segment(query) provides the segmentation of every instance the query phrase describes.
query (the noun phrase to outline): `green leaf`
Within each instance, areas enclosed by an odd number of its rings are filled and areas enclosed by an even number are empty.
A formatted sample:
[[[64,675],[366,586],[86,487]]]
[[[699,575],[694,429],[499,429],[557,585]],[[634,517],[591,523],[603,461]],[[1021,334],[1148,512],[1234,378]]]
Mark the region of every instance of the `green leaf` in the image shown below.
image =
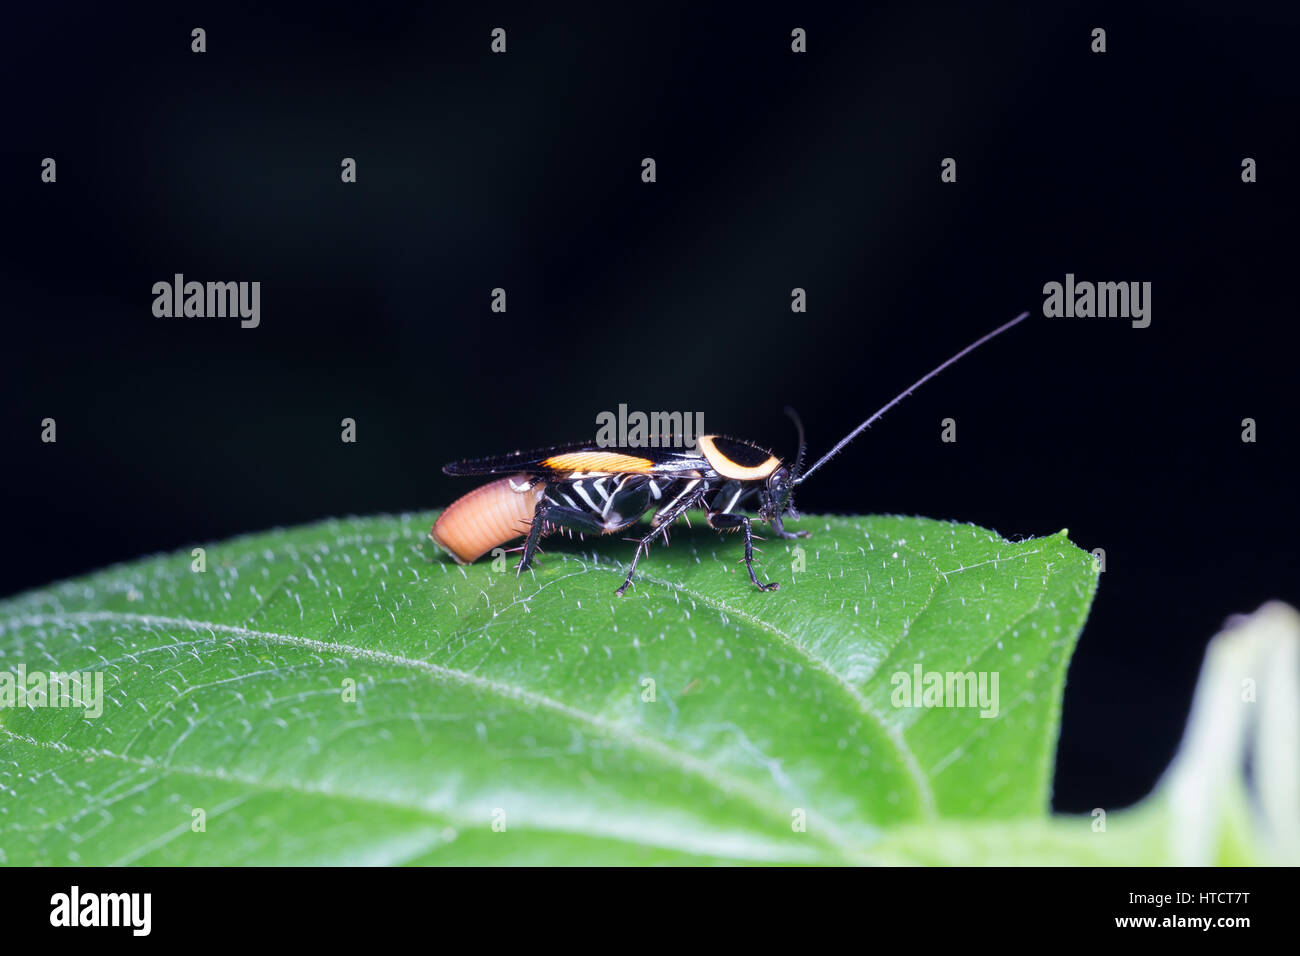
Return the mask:
[[[810,540],[764,542],[758,566],[783,589],[761,594],[747,581],[738,538],[682,529],[641,563],[635,589],[615,598],[632,545],[610,540],[552,547],[530,574],[451,564],[426,539],[434,514],[334,521],[209,545],[203,572],[190,552],[151,558],[0,603],[0,670],[96,672],[103,675],[103,714],[93,718],[74,706],[0,708],[0,852],[4,863],[102,864],[614,862],[861,862],[925,859],[936,843],[909,849],[905,834],[930,832],[936,822],[1046,820],[1064,671],[1097,584],[1096,562],[1060,534],[1012,543],[978,527],[902,517],[805,518]],[[896,707],[901,681],[920,672],[997,674],[997,716],[981,717],[979,707]]]
[[[1248,617],[1233,621],[1211,642],[1198,684],[1187,730],[1178,754],[1154,794],[1134,809],[1108,814],[1100,807],[1087,817],[1063,816],[1007,822],[939,822],[926,825],[906,824],[896,828],[873,848],[873,857],[880,863],[932,863],[978,865],[1297,865],[1300,861],[1300,614],[1281,602],[1270,602]]]

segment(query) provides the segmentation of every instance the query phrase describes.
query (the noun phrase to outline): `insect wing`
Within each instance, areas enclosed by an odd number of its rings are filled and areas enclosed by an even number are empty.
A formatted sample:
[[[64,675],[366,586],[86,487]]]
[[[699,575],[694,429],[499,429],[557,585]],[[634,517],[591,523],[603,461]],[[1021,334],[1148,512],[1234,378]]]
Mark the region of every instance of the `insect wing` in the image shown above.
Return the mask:
[[[459,476],[506,474],[525,474],[547,477],[577,473],[640,474],[646,475],[678,471],[707,463],[698,452],[662,448],[624,447],[601,448],[590,443],[574,443],[543,449],[517,452],[508,455],[458,461],[444,466],[444,474]]]

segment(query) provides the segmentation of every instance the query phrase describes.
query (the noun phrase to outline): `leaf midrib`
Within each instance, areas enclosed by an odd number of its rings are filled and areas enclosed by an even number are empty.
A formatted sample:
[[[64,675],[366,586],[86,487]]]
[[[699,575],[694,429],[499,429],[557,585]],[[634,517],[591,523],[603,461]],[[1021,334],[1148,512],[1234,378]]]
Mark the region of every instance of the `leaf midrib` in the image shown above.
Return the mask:
[[[788,824],[784,809],[771,806],[766,792],[729,774],[717,772],[712,765],[693,756],[535,691],[413,658],[339,642],[331,642],[219,623],[168,616],[148,615],[116,611],[91,611],[15,618],[4,622],[3,629],[107,621],[164,628],[179,627],[199,634],[205,629],[213,633],[203,643],[220,640],[218,634],[239,640],[277,643],[323,653],[336,652],[387,666],[404,667],[435,678],[478,689],[514,703],[544,709],[598,731],[602,736],[675,767],[681,772],[701,779],[714,789],[739,797],[761,814]],[[808,828],[835,857],[853,859],[862,856],[856,840],[829,821],[809,810],[808,819],[817,823],[817,829]],[[397,803],[341,791],[319,790],[293,779],[286,784],[292,790],[306,794],[337,796],[370,801],[423,813],[427,809],[417,804]],[[110,757],[159,770],[182,769],[106,750],[92,750],[85,754]],[[221,768],[210,770],[197,768],[192,772],[241,783],[239,776]],[[18,735],[0,725],[0,734],[34,743],[76,750],[56,741],[44,742]]]
[[[681,584],[642,573],[639,580],[681,593],[721,613],[734,615],[751,627],[766,632],[809,663],[813,671],[819,673],[849,697],[853,708],[868,723],[874,724],[894,749],[898,762],[911,780],[925,817],[931,819],[938,815],[933,789],[921,766],[918,758],[901,730],[878,713],[858,688],[848,681],[826,661],[814,654],[791,635],[767,621]],[[562,553],[558,555],[563,565],[576,560],[582,570],[541,582],[533,594],[513,600],[479,627],[454,635],[463,638],[470,634],[485,633],[509,607],[528,603],[549,587],[593,569],[622,575],[624,571],[619,564],[605,564],[595,552],[590,562]],[[943,574],[927,554],[907,549],[933,570],[935,584]],[[400,532],[383,540],[395,554],[397,542],[404,540]],[[272,591],[278,591],[293,575],[289,571],[272,586]],[[261,600],[254,615],[279,599],[269,596]],[[356,598],[349,602],[344,618],[360,605],[362,598]],[[933,599],[936,587],[932,585],[928,598],[918,614],[923,613]],[[330,627],[325,636],[329,638],[343,626],[340,622]]]
[[[770,622],[681,584],[643,574],[640,579],[684,594],[704,605],[722,613],[733,615],[751,627],[767,632],[804,659],[813,670],[830,679],[834,685],[847,694],[862,717],[876,726],[895,748],[899,761],[913,782],[927,818],[933,818],[936,814],[933,790],[920,767],[918,758],[899,730],[882,717],[856,687],[826,661],[801,644],[792,636]],[[594,567],[619,574],[623,574],[622,569],[597,562]]]

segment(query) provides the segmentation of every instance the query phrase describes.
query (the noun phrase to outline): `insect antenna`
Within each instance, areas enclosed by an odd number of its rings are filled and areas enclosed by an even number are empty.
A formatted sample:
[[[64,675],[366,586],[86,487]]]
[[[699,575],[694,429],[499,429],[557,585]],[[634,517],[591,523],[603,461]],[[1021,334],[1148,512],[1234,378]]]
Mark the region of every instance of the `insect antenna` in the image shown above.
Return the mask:
[[[923,376],[864,421],[801,475],[794,479],[793,484],[799,485],[839,452],[855,438],[922,385],[973,351],[1016,325],[1028,317],[1029,311],[1023,313],[969,345]]]

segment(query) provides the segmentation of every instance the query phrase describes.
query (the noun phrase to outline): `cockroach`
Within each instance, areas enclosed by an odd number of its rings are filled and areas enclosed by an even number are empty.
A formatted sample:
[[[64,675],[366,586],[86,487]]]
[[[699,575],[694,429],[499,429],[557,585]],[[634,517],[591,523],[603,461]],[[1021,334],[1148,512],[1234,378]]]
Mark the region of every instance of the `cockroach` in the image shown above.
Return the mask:
[[[722,532],[744,530],[744,560],[751,580],[761,592],[778,589],[778,582],[761,583],[754,570],[752,519],[736,509],[757,496],[757,515],[781,538],[807,537],[809,532],[784,529],[784,517],[793,516],[792,491],[908,395],[957,361],[1028,317],[1027,311],[969,345],[926,374],[861,423],[808,469],[801,471],[805,450],[804,427],[792,408],[785,409],[797,429],[798,451],[792,466],[754,443],[715,435],[699,435],[695,448],[600,447],[588,442],[451,463],[442,470],[452,476],[505,475],[457,499],[443,511],[431,529],[430,538],[463,565],[520,536],[526,536],[516,574],[530,568],[542,537],[557,531],[603,535],[623,531],[653,509],[649,532],[639,539],[625,580],[615,593],[621,597],[632,583],[638,561],[657,537],[666,540],[670,525],[693,508],[703,508],[709,527]]]

